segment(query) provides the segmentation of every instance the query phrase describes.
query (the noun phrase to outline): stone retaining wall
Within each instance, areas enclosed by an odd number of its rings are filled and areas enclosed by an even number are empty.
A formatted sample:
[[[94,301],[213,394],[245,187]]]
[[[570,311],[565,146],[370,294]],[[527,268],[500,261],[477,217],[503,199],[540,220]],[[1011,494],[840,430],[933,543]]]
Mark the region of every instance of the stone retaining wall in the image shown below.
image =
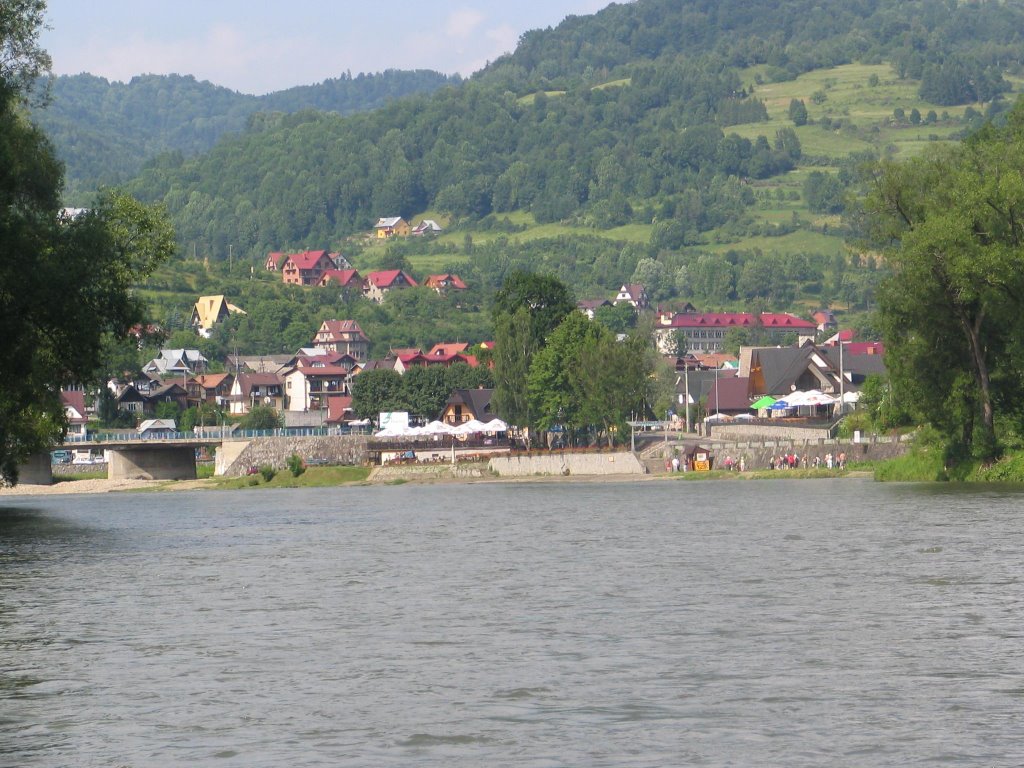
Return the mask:
[[[793,427],[744,424],[740,423],[712,424],[708,430],[708,437],[715,439],[740,441],[757,440],[789,440],[799,442],[832,438],[828,428]]]
[[[881,461],[904,455],[909,450],[910,442],[854,442],[847,440],[832,439],[828,440],[778,440],[738,441],[732,442],[708,440],[699,440],[700,444],[709,447],[715,459],[715,469],[722,469],[725,457],[730,456],[737,462],[743,456],[747,469],[766,469],[769,465],[769,460],[782,454],[794,453],[799,457],[807,455],[809,467],[816,456],[824,463],[826,454],[831,453],[834,457],[842,452],[846,454],[847,462],[870,461]],[[663,461],[675,452],[683,450],[683,443],[670,442],[659,451],[651,450],[650,461]]]
[[[541,475],[600,475],[623,474],[646,474],[646,468],[636,456],[628,452],[619,453],[565,454],[556,453],[540,455],[497,457],[490,460],[488,466],[491,471],[500,476],[519,477]]]
[[[384,483],[402,480],[415,480],[420,481],[429,480],[464,479],[482,478],[490,475],[487,465],[483,463],[473,462],[473,463],[441,464],[418,465],[414,464],[400,465],[392,465],[375,468],[369,479],[372,482],[380,482]]]
[[[320,463],[336,465],[363,465],[368,459],[367,445],[368,437],[359,435],[328,435],[308,437],[275,437],[253,438],[232,463],[222,472],[226,476],[243,476],[252,465],[258,467],[269,465],[278,470],[286,469],[288,458],[294,453],[302,457],[308,465]]]

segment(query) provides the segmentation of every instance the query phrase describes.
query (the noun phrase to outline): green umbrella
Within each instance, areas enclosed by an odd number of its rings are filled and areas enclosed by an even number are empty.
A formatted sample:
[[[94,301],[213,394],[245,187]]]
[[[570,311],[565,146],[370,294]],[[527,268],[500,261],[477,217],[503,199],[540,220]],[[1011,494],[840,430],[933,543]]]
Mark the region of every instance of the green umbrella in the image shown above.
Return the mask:
[[[775,399],[769,396],[765,395],[753,403],[750,407],[752,409],[759,410],[768,408],[776,402]]]

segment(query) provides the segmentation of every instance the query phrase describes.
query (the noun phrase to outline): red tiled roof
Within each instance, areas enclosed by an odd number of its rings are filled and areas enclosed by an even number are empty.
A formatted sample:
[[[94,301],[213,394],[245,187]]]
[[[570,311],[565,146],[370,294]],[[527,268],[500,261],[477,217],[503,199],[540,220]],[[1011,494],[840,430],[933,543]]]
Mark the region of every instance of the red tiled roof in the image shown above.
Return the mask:
[[[816,326],[813,322],[785,313],[762,313],[761,318],[762,325],[769,328],[786,328],[816,330]]]
[[[321,285],[326,285],[329,281],[334,281],[342,286],[346,286],[361,279],[357,270],[353,269],[328,269],[323,272],[321,279]]]
[[[327,398],[328,406],[328,410],[327,423],[339,423],[345,420],[346,415],[351,415],[352,398],[349,396],[331,396]]]
[[[354,336],[362,340],[368,340],[368,338],[355,320],[348,319],[346,320],[329,320],[325,321],[318,330],[316,336],[325,331],[331,335],[330,340],[349,340]]]
[[[468,348],[468,343],[436,343],[430,350],[427,355],[432,357],[439,356],[451,355],[465,352]]]
[[[885,352],[885,348],[883,342],[854,342],[850,343],[845,343],[843,346],[845,353],[851,355],[875,355],[884,356]]]
[[[447,287],[459,290],[464,290],[468,288],[459,276],[449,273],[445,274],[428,275],[424,281],[424,286],[432,288],[437,288],[441,287],[447,282]]]
[[[286,259],[293,263],[295,267],[301,270],[309,270],[315,267],[318,262],[323,258],[330,260],[326,250],[314,250],[289,255]]]
[[[416,288],[417,284],[412,277],[400,270],[386,270],[369,273],[366,278],[368,282],[379,288],[387,288],[392,286],[400,275],[403,275],[409,286]]]

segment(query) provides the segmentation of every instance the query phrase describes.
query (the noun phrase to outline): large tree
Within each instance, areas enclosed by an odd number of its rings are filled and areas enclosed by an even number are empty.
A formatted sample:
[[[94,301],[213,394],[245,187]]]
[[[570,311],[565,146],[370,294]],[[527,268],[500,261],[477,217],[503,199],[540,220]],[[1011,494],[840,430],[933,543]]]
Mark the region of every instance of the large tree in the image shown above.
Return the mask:
[[[105,334],[123,335],[144,318],[143,305],[131,287],[173,251],[173,234],[162,213],[115,192],[104,193],[88,211],[70,220],[61,216],[62,169],[44,135],[24,119],[22,107],[32,80],[48,66],[48,60],[36,43],[44,3],[24,0],[0,3],[0,330],[0,481],[15,483],[19,466],[29,455],[48,450],[67,430],[60,395],[62,385],[93,380]]]
[[[548,337],[569,313],[576,311],[574,298],[570,290],[554,277],[517,271],[510,274],[497,294],[493,310],[495,332],[494,371],[495,392],[494,403],[497,411],[507,422],[523,427],[535,427],[535,417],[528,391],[528,377],[534,354],[545,345]]]
[[[999,416],[1007,416],[1007,428],[1019,431],[1024,385],[1024,313],[1020,312],[1024,299],[1024,105],[1017,105],[1003,128],[987,127],[957,147],[932,151],[912,161],[880,164],[871,180],[872,188],[867,203],[877,240],[887,246],[886,255],[893,274],[880,291],[879,306],[894,394],[922,420],[933,424],[949,437],[949,460],[956,461],[971,455],[988,462],[999,455]]]

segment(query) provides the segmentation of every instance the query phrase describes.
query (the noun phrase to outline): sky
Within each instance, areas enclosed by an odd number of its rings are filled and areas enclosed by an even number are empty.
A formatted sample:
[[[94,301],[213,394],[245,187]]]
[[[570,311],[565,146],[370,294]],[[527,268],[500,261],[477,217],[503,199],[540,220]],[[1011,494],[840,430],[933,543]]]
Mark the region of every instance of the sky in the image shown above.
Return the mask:
[[[386,69],[430,69],[467,76],[514,47],[520,35],[527,30],[557,25],[566,16],[591,14],[609,4],[610,0],[398,0],[374,3],[360,0],[178,0],[48,0],[47,27],[39,39],[52,57],[54,74],[89,73],[124,82],[137,74],[185,74],[239,91],[258,95],[298,85],[312,84],[343,73],[376,72]]]

